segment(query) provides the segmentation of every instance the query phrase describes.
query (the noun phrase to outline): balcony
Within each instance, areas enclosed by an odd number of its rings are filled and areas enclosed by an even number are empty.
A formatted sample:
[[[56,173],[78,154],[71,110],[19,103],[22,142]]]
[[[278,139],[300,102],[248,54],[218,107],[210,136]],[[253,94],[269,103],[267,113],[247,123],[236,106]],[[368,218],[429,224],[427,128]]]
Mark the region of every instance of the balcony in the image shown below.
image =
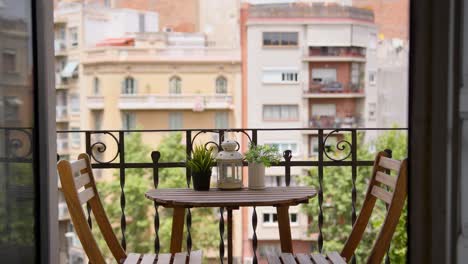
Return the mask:
[[[67,49],[66,42],[65,40],[55,39],[54,42],[54,52],[55,56],[66,56]]]
[[[192,94],[169,94],[163,95],[155,94],[139,95],[128,94],[126,95],[121,95],[118,104],[119,109],[124,110],[165,110],[169,109],[190,110],[197,112],[208,110],[233,109],[233,100],[231,95],[222,95],[218,94],[214,95]]]
[[[56,122],[68,122],[69,120],[68,109],[66,105],[59,105],[57,106],[56,107]]]
[[[349,83],[350,84],[345,84],[338,82],[330,82],[322,84],[322,83],[311,82],[308,87],[308,89],[305,89],[303,96],[305,98],[364,98],[365,96],[364,90],[362,85]]]
[[[365,49],[356,47],[310,47],[308,53],[304,55],[303,60],[313,62],[365,62],[366,58]]]
[[[361,118],[356,117],[352,116],[345,117],[325,116],[312,116],[309,122],[308,127],[311,128],[334,128],[339,129],[346,128],[344,129],[351,128],[355,128],[359,127],[362,122],[360,122]]]
[[[87,99],[87,107],[91,110],[99,110],[104,109],[104,96],[98,95],[94,95],[92,96],[88,96]]]
[[[359,148],[369,149],[362,143],[360,135],[374,131],[403,131],[407,129],[387,128],[372,129],[362,128],[349,128],[352,120],[344,120],[340,123],[336,118],[332,120],[322,121],[321,127],[307,128],[263,129],[192,129],[170,130],[182,134],[185,144],[180,142],[182,157],[193,150],[193,144],[198,143],[205,133],[212,134],[221,140],[227,134],[246,135],[248,143],[257,144],[263,136],[272,133],[287,134],[296,131],[317,134],[317,142],[323,142],[327,148],[318,148],[316,159],[302,159],[298,156],[292,160],[292,151],[284,151],[282,161],[272,166],[283,170],[284,184],[289,187],[292,177],[291,172],[296,168],[316,169],[322,173],[305,176],[311,178],[318,191],[318,197],[309,203],[308,208],[317,208],[316,214],[308,216],[304,210],[295,211],[297,224],[304,230],[315,230],[312,234],[304,235],[306,231],[292,237],[303,243],[310,243],[322,250],[323,245],[334,239],[328,232],[337,227],[351,225],[357,214],[355,210],[346,210],[345,216],[337,216],[338,205],[329,198],[334,186],[327,178],[332,176],[328,170],[339,167],[346,168],[346,178],[353,182],[345,187],[349,197],[344,206],[354,209],[363,194],[361,189],[356,193],[357,171],[372,166],[373,162],[368,156],[350,155]],[[141,133],[143,138],[167,134],[168,130],[141,130],[135,131],[113,130],[91,131],[57,131],[58,137],[78,133],[85,139],[83,148],[91,155],[91,165],[96,172],[114,170],[118,173],[111,173],[113,178],[121,185],[116,184],[115,193],[110,195],[121,199],[105,199],[104,207],[112,206],[114,224],[122,234],[121,243],[127,243],[126,237],[135,236],[134,230],[136,225],[138,232],[144,232],[145,228],[153,229],[161,235],[160,223],[170,217],[164,209],[147,202],[143,203],[145,207],[143,215],[151,220],[143,219],[148,226],[139,226],[138,216],[131,214],[140,212],[132,209],[133,202],[129,203],[131,197],[144,197],[144,193],[153,186],[141,188],[124,188],[125,184],[131,186],[131,182],[137,180],[136,174],[128,169],[137,168],[144,170],[144,174],[150,176],[145,183],[154,182],[159,189],[168,176],[177,177],[167,171],[175,168],[183,168],[177,182],[185,187],[185,182],[190,180],[185,160],[160,161],[157,157],[151,161],[135,160],[130,161],[133,152],[126,147],[130,140],[135,144],[132,134]],[[246,225],[241,228],[249,228],[247,239],[241,247],[251,247],[251,244],[265,245],[279,240],[279,236],[272,236],[270,231],[266,228],[270,222],[274,224],[275,219],[266,222],[262,212],[258,207],[260,218],[255,210],[238,211],[239,218],[234,218],[235,222],[244,219]],[[200,211],[195,208],[189,213],[185,222],[192,235],[189,247],[200,248],[196,235],[197,230],[207,230],[203,225],[216,225],[209,235],[217,238],[230,236],[225,234],[225,215],[222,210],[209,211],[211,222],[195,222],[192,226],[192,218],[199,217]],[[143,142],[139,152],[150,157],[165,156],[159,150],[168,152],[168,148],[148,147]],[[215,248],[202,248],[211,260],[219,262],[219,257]],[[167,247],[159,238],[154,241],[154,250]],[[327,138],[341,136],[342,140],[331,146]],[[225,256],[225,242],[220,240],[219,255]],[[254,232],[270,232],[253,236],[250,228],[255,220]],[[337,123],[340,127],[320,128]],[[218,147],[217,142],[213,142],[213,147]],[[324,189],[322,184],[324,180],[327,184]],[[295,223],[290,225],[295,229]],[[227,232],[233,232],[228,227]],[[226,207],[224,210],[233,210]],[[248,166],[246,162],[242,166]]]

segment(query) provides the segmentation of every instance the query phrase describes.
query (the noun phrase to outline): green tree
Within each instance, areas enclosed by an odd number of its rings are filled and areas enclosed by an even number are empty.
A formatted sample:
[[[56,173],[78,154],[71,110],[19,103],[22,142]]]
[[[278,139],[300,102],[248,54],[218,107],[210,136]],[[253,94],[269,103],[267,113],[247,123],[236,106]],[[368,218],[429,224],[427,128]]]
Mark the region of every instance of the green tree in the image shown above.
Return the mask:
[[[352,201],[351,194],[352,186],[351,167],[340,166],[338,167],[324,167],[323,186],[324,200],[323,204],[324,224],[322,229],[324,238],[324,251],[341,251],[342,248],[351,231],[351,225]],[[357,150],[359,160],[373,160],[375,154],[369,151],[371,144],[377,150],[381,150],[388,149],[392,150],[392,156],[396,159],[404,159],[407,155],[407,138],[405,132],[394,130],[383,134],[370,144],[359,144]],[[386,209],[384,205],[378,202],[364,236],[356,252],[356,258],[361,263],[366,260],[385,216]],[[393,238],[390,253],[390,258],[393,263],[404,263],[406,254],[407,243],[406,230],[406,206],[405,208]],[[356,214],[358,215],[364,199],[371,173],[371,167],[359,167],[356,181],[357,197]],[[311,203],[303,207],[308,214],[312,217],[315,224],[310,225],[310,232],[318,232],[317,217],[319,213],[318,202],[318,198],[315,203]],[[308,185],[312,185],[318,187],[318,172],[316,167],[310,171],[310,176],[303,177],[303,182]],[[360,134],[357,141],[362,143],[364,135]],[[338,151],[330,150],[338,155]],[[344,139],[350,141],[348,137]]]
[[[153,226],[154,212],[154,204],[149,200],[144,198],[144,193],[153,187],[152,170],[148,169],[126,169],[125,193],[126,203],[125,212],[127,223],[126,233],[127,251],[144,253],[153,251],[155,234]],[[216,247],[218,242],[216,215],[212,209],[192,209],[192,227],[191,231],[193,243],[193,249],[203,248],[208,249]],[[117,235],[121,239],[120,219],[121,215],[120,200],[120,188],[119,173],[113,175],[113,180],[98,183],[98,188],[106,211]],[[180,162],[186,160],[185,147],[181,144],[183,136],[179,133],[173,133],[163,138],[158,148],[161,154],[160,162],[176,161]],[[126,162],[151,162],[150,154],[152,150],[142,142],[141,133],[133,132],[126,135],[125,146]],[[165,168],[159,170],[159,188],[181,188],[186,187],[185,168]],[[172,222],[172,209],[158,208],[160,223],[159,233],[161,248],[160,252],[169,252],[170,239]],[[99,234],[95,231],[101,249],[107,248],[105,242]],[[106,249],[105,254],[110,257],[110,253]]]

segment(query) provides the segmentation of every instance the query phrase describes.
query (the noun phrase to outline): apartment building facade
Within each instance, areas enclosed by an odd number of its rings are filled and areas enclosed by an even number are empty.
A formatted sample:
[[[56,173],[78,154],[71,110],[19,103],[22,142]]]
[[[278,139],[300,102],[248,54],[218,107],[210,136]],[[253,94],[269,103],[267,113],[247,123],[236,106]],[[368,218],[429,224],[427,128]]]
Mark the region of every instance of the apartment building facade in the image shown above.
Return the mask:
[[[272,4],[244,5],[241,12],[241,44],[243,51],[243,73],[246,80],[243,87],[247,100],[242,111],[246,111],[244,124],[249,127],[276,128],[302,127],[307,128],[344,128],[364,126],[375,126],[374,119],[369,116],[369,105],[377,101],[377,91],[368,85],[375,76],[377,35],[372,12],[347,5],[308,3]],[[304,132],[266,133],[260,137],[262,144],[270,144],[278,146],[280,150],[292,150],[293,158],[305,159],[314,158],[318,147],[317,131],[309,130]],[[279,251],[279,245],[275,212],[267,208],[258,208],[260,221],[257,229],[260,256]],[[312,219],[301,213],[299,208],[290,208],[290,215],[294,248],[299,252],[310,252],[315,246],[316,235],[310,233],[308,227]],[[284,185],[284,172],[269,168],[267,172],[267,182],[274,186]],[[298,181],[294,179],[308,173],[305,169],[295,167],[291,172],[293,186]],[[252,237],[252,229],[244,226],[244,242]],[[244,261],[248,261],[252,255],[251,248],[244,247]],[[343,135],[336,133],[334,138],[327,141],[330,145]]]
[[[134,44],[121,46],[108,46],[104,43],[99,47],[87,49],[83,62],[84,86],[87,90],[86,105],[87,111],[82,111],[82,119],[90,129],[119,129],[130,130],[139,128],[161,130],[167,129],[214,128],[220,129],[240,126],[240,113],[241,69],[239,51],[235,49],[215,48],[206,47],[206,37],[200,33],[174,33],[161,32],[150,34],[133,34]],[[143,142],[156,150],[164,133],[143,133]]]

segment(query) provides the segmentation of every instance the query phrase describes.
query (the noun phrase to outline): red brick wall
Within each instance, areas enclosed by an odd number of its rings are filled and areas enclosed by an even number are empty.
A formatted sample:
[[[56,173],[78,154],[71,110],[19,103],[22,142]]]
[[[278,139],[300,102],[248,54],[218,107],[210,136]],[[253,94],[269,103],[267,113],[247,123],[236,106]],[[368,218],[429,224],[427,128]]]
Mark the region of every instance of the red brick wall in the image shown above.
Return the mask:
[[[392,38],[409,39],[409,0],[353,0],[353,5],[357,7],[366,8],[373,10],[375,15],[375,21],[378,27],[380,33],[382,33],[386,39]]]

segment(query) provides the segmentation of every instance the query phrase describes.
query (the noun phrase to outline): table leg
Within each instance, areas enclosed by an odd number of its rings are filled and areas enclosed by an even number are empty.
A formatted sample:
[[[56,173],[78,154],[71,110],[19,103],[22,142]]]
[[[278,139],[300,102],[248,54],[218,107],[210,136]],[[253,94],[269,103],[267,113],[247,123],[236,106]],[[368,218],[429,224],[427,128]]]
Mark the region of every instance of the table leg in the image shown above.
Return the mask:
[[[185,208],[177,207],[173,209],[173,217],[172,228],[171,237],[170,252],[173,254],[180,252],[181,252],[182,246],[183,234],[184,224]]]
[[[291,233],[289,215],[289,206],[278,206],[277,209],[278,223],[281,246],[281,249],[283,253],[293,253]]]
[[[232,264],[233,262],[233,250],[232,231],[232,208],[227,208],[228,216],[228,237],[228,264]]]

